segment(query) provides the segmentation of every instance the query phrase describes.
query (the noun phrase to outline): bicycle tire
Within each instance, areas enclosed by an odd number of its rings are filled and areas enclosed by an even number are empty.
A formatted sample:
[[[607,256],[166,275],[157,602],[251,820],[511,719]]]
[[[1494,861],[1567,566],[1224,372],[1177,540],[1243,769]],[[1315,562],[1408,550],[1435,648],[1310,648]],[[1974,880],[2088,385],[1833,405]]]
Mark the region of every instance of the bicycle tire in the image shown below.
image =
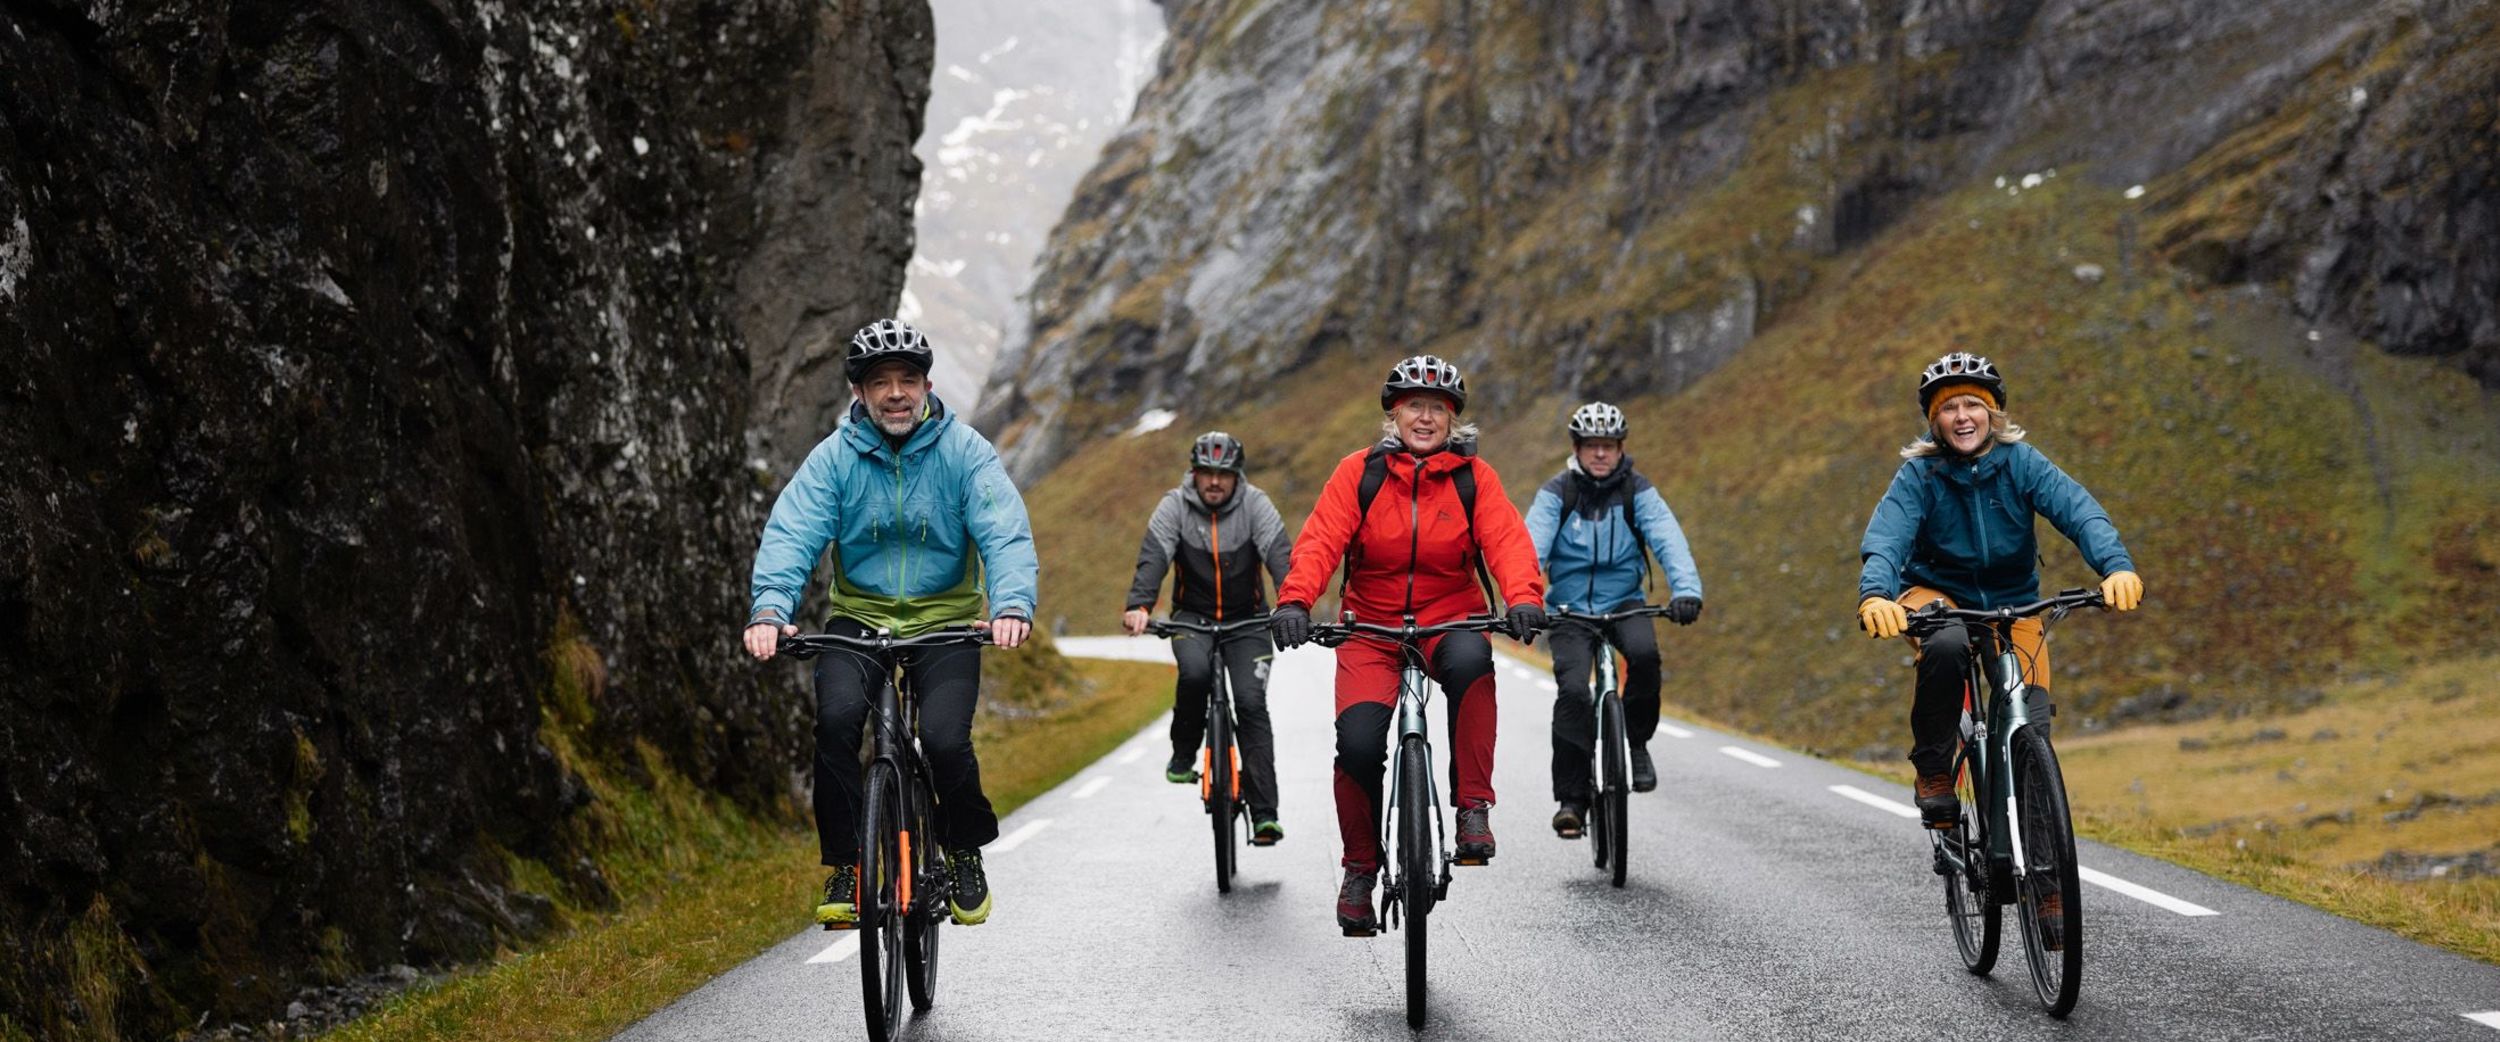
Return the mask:
[[[1426,984],[1428,957],[1427,917],[1435,901],[1437,857],[1432,829],[1429,784],[1431,765],[1428,744],[1420,737],[1410,736],[1401,743],[1400,790],[1398,794],[1398,858],[1404,917],[1407,1018],[1411,1027],[1421,1029],[1426,1023]]]
[[[859,920],[863,1010],[871,1042],[887,1042],[898,1035],[904,994],[902,959],[903,880],[910,870],[901,851],[903,811],[898,772],[890,761],[879,760],[870,764],[862,807],[860,841],[862,896]]]
[[[948,916],[943,887],[925,885],[916,889],[922,896],[918,908],[909,910],[904,938],[904,957],[907,970],[906,982],[912,1009],[917,1013],[929,1010],[936,999],[941,933]],[[913,786],[914,834],[933,837],[938,834],[929,788],[925,783]],[[930,843],[926,854],[916,857],[921,878],[926,884],[944,871],[945,859],[935,843]]]
[[[1957,757],[1955,772],[1960,805],[1959,824],[1946,832],[1942,842],[1952,846],[1965,863],[1959,870],[1948,865],[1942,873],[1948,919],[1961,962],[1972,975],[1986,976],[1995,964],[2001,943],[2002,907],[1987,887],[1990,877],[1986,822],[1976,785],[1977,768],[1966,751]]]
[[[1229,715],[1220,709],[1218,696],[1211,693],[1206,745],[1204,749],[1206,805],[1213,836],[1216,885],[1219,893],[1229,893],[1237,868],[1234,844],[1236,817],[1234,766],[1230,751],[1233,740]]]
[[[1600,742],[1604,753],[1604,779],[1599,798],[1597,816],[1607,837],[1601,867],[1609,872],[1612,887],[1621,888],[1626,884],[1628,864],[1628,807],[1629,799],[1628,732],[1623,704],[1619,694],[1604,695]]]
[[[2016,806],[2026,863],[2016,891],[2021,904],[2022,929],[2035,992],[2052,1016],[2063,1018],[2072,1010],[2079,995],[2083,960],[2082,912],[2077,860],[2068,802],[2057,758],[2046,735],[2034,727],[2025,727],[2014,743]],[[2051,895],[2060,895],[2061,950],[2046,949],[2039,907]]]

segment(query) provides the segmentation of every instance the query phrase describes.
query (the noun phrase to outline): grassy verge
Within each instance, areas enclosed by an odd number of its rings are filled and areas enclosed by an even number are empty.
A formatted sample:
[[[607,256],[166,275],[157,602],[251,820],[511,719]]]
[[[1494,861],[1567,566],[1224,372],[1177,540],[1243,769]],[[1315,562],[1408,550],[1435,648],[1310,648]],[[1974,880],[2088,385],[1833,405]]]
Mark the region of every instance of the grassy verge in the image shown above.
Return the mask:
[[[2059,742],[2079,829],[2088,835],[2489,962],[2500,963],[2500,679],[2500,658],[2448,662],[2388,679],[2343,684],[2310,708],[2289,714],[2135,728]]]
[[[641,824],[655,830],[608,868],[621,897],[615,913],[574,916],[569,930],[549,943],[418,989],[323,1037],[338,1042],[456,1039],[484,1042],[555,1042],[603,1039],[806,926],[805,894],[821,879],[812,832],[761,824],[661,773],[650,791],[602,792],[609,803],[642,806],[655,811]],[[987,697],[976,730],[988,792],[1003,816],[1115,746],[1169,706],[1171,668],[1157,663],[1065,662],[1053,655],[1000,670],[1048,679],[1035,687],[1013,683],[1004,697]]]

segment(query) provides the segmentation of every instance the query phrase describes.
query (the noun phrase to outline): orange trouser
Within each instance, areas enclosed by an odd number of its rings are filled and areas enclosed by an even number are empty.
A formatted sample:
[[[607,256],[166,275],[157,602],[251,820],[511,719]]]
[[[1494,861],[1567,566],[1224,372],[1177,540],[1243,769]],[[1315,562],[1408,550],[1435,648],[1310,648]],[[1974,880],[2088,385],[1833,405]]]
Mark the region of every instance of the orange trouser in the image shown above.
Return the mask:
[[[1950,770],[1957,736],[1956,725],[1963,705],[1966,660],[1962,652],[1970,639],[1966,631],[1946,631],[1923,641],[1910,641],[1917,652],[1917,682],[1911,716],[1913,744],[1909,757],[1921,775],[1943,774]],[[2045,725],[2050,676],[2050,658],[2041,621],[2037,617],[2019,620],[2012,626],[2012,642],[2023,667],[2034,715]],[[1939,600],[1956,607],[1948,596],[1931,588],[1912,586],[1898,598],[1903,607],[1913,611]],[[1985,695],[1981,693],[1974,708],[1984,707]]]

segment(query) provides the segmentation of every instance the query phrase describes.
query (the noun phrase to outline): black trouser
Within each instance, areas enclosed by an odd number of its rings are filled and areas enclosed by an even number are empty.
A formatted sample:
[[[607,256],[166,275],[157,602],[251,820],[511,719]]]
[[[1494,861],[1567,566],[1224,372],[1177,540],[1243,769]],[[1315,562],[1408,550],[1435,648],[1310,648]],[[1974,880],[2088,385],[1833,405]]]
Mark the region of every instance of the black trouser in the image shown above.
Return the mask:
[[[1920,641],[1916,666],[1917,677],[1911,721],[1914,743],[1909,758],[1920,775],[1939,775],[1949,773],[1959,741],[1958,724],[1960,719],[1972,637],[1967,625],[1948,625]],[[2051,722],[2049,688],[2037,685],[2027,688],[2026,712],[2031,723],[2048,733]],[[1972,703],[1983,713],[1988,700],[1984,686]],[[1993,655],[1993,637],[1981,649],[1982,655]]]
[[[1275,820],[1278,808],[1275,779],[1273,731],[1267,705],[1266,682],[1275,650],[1266,629],[1253,628],[1224,636],[1220,654],[1230,679],[1238,745],[1241,751],[1245,800],[1254,821]],[[1170,733],[1174,759],[1194,761],[1204,740],[1207,707],[1214,680],[1217,652],[1212,637],[1186,632],[1171,641],[1179,671]],[[1194,612],[1174,611],[1174,618],[1198,624],[1214,621]]]
[[[998,837],[997,818],[981,787],[979,768],[972,744],[972,726],[980,673],[978,646],[912,648],[880,656],[848,651],[831,651],[816,659],[817,713],[814,764],[814,806],[823,865],[857,864],[859,818],[866,757],[863,735],[893,657],[900,655],[908,682],[919,702],[920,744],[932,776],[943,843],[952,850],[971,850]],[[835,619],[826,631],[864,637],[872,630],[852,620]]]
[[[1548,630],[1549,649],[1553,659],[1557,691],[1552,728],[1554,797],[1560,802],[1588,803],[1594,794],[1590,770],[1595,735],[1592,667],[1597,664],[1598,637],[1587,624],[1564,622]],[[1641,617],[1608,623],[1608,637],[1627,660],[1628,670],[1622,681],[1627,730],[1633,745],[1644,746],[1655,735],[1660,715],[1661,666],[1653,618]]]

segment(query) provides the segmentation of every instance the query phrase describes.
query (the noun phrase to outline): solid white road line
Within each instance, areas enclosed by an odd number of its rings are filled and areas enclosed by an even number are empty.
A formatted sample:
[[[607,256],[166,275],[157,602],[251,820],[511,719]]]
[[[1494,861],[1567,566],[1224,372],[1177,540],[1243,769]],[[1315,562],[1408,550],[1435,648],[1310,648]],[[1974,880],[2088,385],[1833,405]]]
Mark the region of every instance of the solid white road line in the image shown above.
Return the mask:
[[[2082,880],[2153,905],[2183,916],[2197,917],[2219,915],[2219,912],[2116,877],[2089,867],[2078,866],[2078,874]]]
[[[1081,786],[1072,794],[1071,799],[1086,799],[1092,797],[1112,782],[1114,776],[1106,775],[1101,775],[1092,779]]]
[[[2488,1011],[2482,1012],[2463,1014],[2464,1018],[2489,1027],[2500,1028],[2500,1011]]]
[[[806,960],[809,965],[824,964],[841,962],[857,952],[859,944],[859,937],[855,932],[845,936],[820,953]]]
[[[1720,752],[1733,758],[1765,768],[1775,768],[1780,766],[1780,762],[1769,757],[1732,745],[1719,747]]]
[[[1687,739],[1694,737],[1694,732],[1690,730],[1662,722],[1658,726],[1658,730],[1672,738]]]
[[[1829,791],[1855,801],[1901,817],[1918,818],[1920,813],[1915,807],[1873,794],[1849,785],[1830,785]]]
[[[985,848],[985,853],[992,854],[1004,853],[1013,850],[1052,824],[1053,819],[1039,818],[1025,824]]]
[[[1146,747],[1140,743],[1120,756],[1115,762],[1120,765],[1132,764],[1143,758],[1146,753]]]

